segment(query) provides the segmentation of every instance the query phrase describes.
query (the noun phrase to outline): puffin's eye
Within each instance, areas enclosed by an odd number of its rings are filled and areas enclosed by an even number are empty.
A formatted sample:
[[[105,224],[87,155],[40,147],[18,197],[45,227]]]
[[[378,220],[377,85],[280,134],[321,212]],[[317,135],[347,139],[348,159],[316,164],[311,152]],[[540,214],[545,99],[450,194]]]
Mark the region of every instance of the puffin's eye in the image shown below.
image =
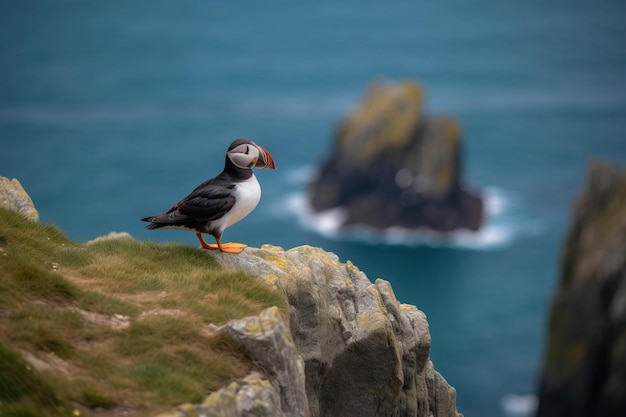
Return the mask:
[[[248,154],[249,152],[249,147],[250,146],[246,145],[246,149],[245,154]]]

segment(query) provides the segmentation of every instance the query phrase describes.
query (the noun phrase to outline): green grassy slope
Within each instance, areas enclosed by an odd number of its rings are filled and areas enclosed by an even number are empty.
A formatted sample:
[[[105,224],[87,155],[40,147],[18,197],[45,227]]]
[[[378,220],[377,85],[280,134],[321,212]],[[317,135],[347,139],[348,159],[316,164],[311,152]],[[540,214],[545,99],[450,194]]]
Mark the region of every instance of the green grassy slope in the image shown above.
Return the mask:
[[[245,375],[253,365],[231,342],[212,333],[210,324],[220,325],[231,319],[257,314],[264,308],[274,305],[286,310],[286,302],[278,290],[245,273],[223,270],[205,251],[182,245],[142,242],[130,238],[106,239],[82,245],[70,240],[54,226],[34,223],[13,212],[0,208],[0,416],[126,415],[130,416],[154,414],[184,402],[200,402],[209,393],[233,379]]]

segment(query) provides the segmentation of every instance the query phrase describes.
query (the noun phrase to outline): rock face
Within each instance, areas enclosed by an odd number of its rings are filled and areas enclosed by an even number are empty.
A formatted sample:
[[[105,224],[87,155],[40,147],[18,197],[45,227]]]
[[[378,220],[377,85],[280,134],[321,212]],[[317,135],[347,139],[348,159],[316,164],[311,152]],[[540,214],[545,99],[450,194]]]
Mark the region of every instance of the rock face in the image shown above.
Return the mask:
[[[283,318],[275,307],[265,310],[258,316],[233,321],[212,330],[227,334],[244,348],[247,354],[261,370],[212,394],[201,405],[186,404],[160,417],[220,416],[237,417],[367,417],[371,416],[418,417],[461,417],[456,408],[456,392],[434,368],[430,359],[430,335],[425,315],[414,306],[401,304],[397,301],[388,282],[380,279],[373,284],[352,263],[341,264],[335,254],[304,245],[284,252],[282,248],[265,245],[261,249],[248,248],[241,254],[214,253],[215,257],[226,267],[254,272],[260,278],[282,289],[289,301],[289,318]]]
[[[290,303],[289,326],[290,334],[278,336],[268,330],[274,326],[263,326],[264,318],[251,318],[220,329],[235,337],[246,349],[250,357],[264,368],[283,399],[280,410],[273,415],[336,417],[401,416],[459,416],[456,407],[456,392],[433,367],[429,359],[430,337],[425,315],[414,306],[400,304],[396,299],[389,283],[379,279],[373,284],[352,263],[341,264],[335,255],[316,248],[305,246],[284,251],[280,248],[267,245],[260,249],[249,248],[239,255],[215,254],[219,261],[227,267],[251,271],[284,291]],[[306,408],[301,391],[306,392]],[[259,338],[268,340],[260,343]]]
[[[16,211],[32,221],[39,222],[39,214],[34,205],[30,197],[17,179],[9,180],[8,178],[0,176],[0,206]]]
[[[244,347],[258,365],[270,373],[272,380],[280,393],[277,411],[280,410],[286,416],[308,416],[308,403],[304,386],[305,379],[304,364],[291,337],[288,326],[280,316],[277,308],[273,307],[263,311],[258,317],[250,317],[245,319],[232,321],[223,326],[219,330],[229,335]],[[280,415],[277,413],[270,413],[269,415]]]
[[[536,416],[605,417],[626,415],[626,173],[605,165],[597,163],[590,167],[587,186],[577,202],[564,250],[559,287],[553,297],[549,330],[549,339],[539,393],[539,408]]]
[[[186,404],[171,412],[159,416],[162,417],[218,416],[229,417],[244,417],[248,416],[265,417],[306,417],[310,416],[305,387],[304,364],[294,345],[288,326],[276,307],[272,307],[263,311],[260,315],[239,320],[234,320],[214,330],[228,335],[243,347],[254,362],[263,370],[263,374],[256,372],[213,393],[201,404]]]
[[[360,224],[376,229],[384,229],[395,226],[410,229],[426,228],[439,232],[447,232],[459,229],[478,230],[483,222],[483,206],[481,197],[464,186],[461,173],[461,128],[454,119],[447,117],[427,117],[424,113],[423,90],[417,83],[407,82],[399,85],[377,84],[372,87],[361,106],[343,120],[336,131],[333,151],[321,167],[319,177],[310,185],[310,202],[314,210],[318,212],[340,207],[345,214],[344,227]]]

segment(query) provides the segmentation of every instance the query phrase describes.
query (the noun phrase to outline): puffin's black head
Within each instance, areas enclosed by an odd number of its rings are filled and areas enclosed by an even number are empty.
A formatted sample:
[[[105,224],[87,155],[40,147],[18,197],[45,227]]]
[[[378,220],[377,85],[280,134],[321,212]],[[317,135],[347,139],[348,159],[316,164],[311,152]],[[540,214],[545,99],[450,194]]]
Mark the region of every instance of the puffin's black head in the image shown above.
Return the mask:
[[[269,168],[274,169],[275,165],[272,157],[267,150],[247,139],[240,138],[232,142],[227,152],[227,156],[233,164],[242,169],[250,169],[253,167],[264,169]]]

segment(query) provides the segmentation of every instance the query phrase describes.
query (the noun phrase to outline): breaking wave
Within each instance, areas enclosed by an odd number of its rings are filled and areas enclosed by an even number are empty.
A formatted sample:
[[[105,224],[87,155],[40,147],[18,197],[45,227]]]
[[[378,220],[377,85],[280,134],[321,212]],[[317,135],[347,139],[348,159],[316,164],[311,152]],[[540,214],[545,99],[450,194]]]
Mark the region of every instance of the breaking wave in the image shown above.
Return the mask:
[[[501,407],[506,417],[529,417],[535,415],[538,405],[538,399],[536,395],[531,394],[527,395],[507,394],[501,398]]]
[[[543,228],[540,222],[526,217],[520,199],[512,192],[496,187],[487,187],[482,190],[486,211],[486,223],[479,231],[457,231],[449,233],[441,233],[424,229],[415,230],[398,227],[391,227],[381,231],[365,225],[357,225],[342,229],[346,216],[344,209],[335,208],[319,213],[315,212],[310,205],[305,191],[299,190],[291,192],[284,197],[277,208],[279,212],[295,217],[302,228],[312,231],[330,239],[346,241],[359,241],[374,244],[417,246],[447,247],[480,250],[495,249],[506,246],[523,236],[540,234]],[[293,178],[310,178],[311,169],[301,169],[288,176],[294,184]]]

